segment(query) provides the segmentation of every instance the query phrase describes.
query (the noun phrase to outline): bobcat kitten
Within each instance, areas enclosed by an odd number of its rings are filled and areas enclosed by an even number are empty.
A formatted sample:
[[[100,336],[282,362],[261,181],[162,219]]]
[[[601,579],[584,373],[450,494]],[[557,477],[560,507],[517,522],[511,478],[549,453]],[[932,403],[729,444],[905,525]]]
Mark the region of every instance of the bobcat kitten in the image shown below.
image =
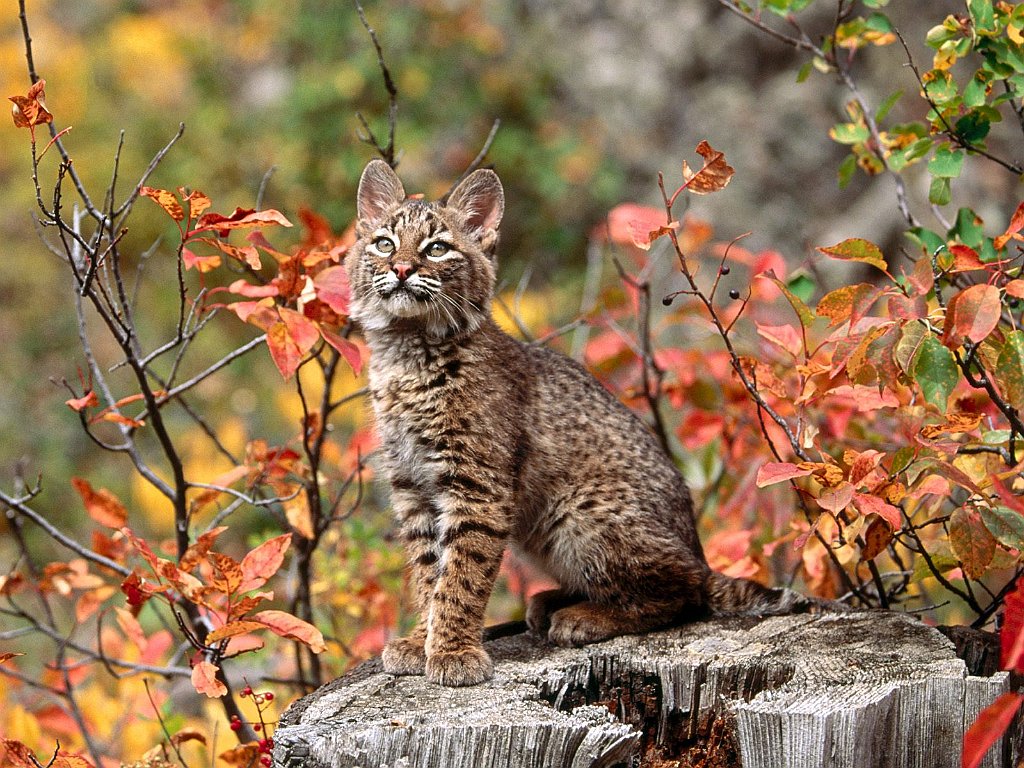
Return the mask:
[[[409,636],[389,642],[383,653],[384,670],[398,674],[426,674],[430,680],[448,686],[473,685],[492,676],[492,661],[481,645],[483,614],[507,543],[556,580],[561,588],[536,595],[528,605],[527,624],[559,645],[576,645],[657,628],[712,612],[765,609],[774,613],[806,608],[809,601],[788,590],[771,590],[709,571],[696,531],[691,499],[685,482],[645,424],[575,362],[551,350],[518,342],[499,329],[489,315],[495,280],[495,252],[504,199],[498,175],[489,170],[475,170],[442,202],[407,199],[401,181],[384,161],[374,160],[365,167],[358,189],[357,241],[345,260],[352,287],[352,311],[371,350],[369,383],[400,535],[407,549],[419,623]]]

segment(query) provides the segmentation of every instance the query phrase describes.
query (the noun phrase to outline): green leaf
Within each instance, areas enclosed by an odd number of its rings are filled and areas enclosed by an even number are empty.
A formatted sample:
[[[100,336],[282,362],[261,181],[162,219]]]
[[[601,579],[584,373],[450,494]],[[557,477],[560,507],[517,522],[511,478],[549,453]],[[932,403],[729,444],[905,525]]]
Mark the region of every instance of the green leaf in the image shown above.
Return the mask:
[[[941,106],[955,99],[958,94],[956,83],[948,72],[940,69],[934,69],[922,75],[922,80],[927,97],[936,104]]]
[[[995,22],[995,15],[992,0],[967,0],[967,6],[976,34],[984,36],[990,36],[998,33],[998,28]]]
[[[929,201],[936,205],[947,205],[951,200],[951,189],[950,178],[935,177],[932,180],[929,190]]]
[[[857,166],[856,157],[852,154],[848,154],[843,160],[840,165],[837,172],[838,180],[838,185],[840,189],[844,189],[850,182],[856,170]]]
[[[1006,334],[1006,338],[997,360],[995,372],[996,382],[1003,397],[1024,416],[1024,331],[1015,330]]]
[[[947,178],[958,178],[961,172],[965,155],[962,150],[952,148],[951,144],[945,143],[937,149],[932,159],[928,164],[928,170],[934,177]]]
[[[808,302],[815,292],[816,286],[814,282],[807,274],[802,271],[798,271],[793,273],[786,284],[789,290],[804,302]]]
[[[921,322],[910,322],[903,327],[900,338],[894,350],[894,358],[899,366],[909,377],[915,368],[920,349],[926,338],[930,337],[930,332],[925,324]]]
[[[876,121],[880,122],[885,119],[891,109],[899,100],[903,94],[903,90],[897,90],[885,99],[876,111],[875,116]]]
[[[938,234],[932,231],[922,227],[914,227],[906,232],[907,237],[921,247],[928,257],[946,244],[946,240]]]
[[[814,67],[812,61],[808,61],[802,66],[798,72],[796,80],[797,83],[802,83],[807,80]]]
[[[829,136],[838,143],[848,145],[860,144],[866,142],[870,135],[868,128],[864,124],[846,123],[841,123],[833,126],[829,131]]]
[[[971,208],[963,207],[958,209],[953,228],[947,234],[950,239],[958,239],[963,243],[977,250],[981,247],[984,239],[983,221]]]
[[[989,85],[991,81],[991,76],[983,70],[978,70],[965,87],[963,93],[962,97],[964,105],[970,108],[977,107],[985,104],[989,89]]]
[[[926,401],[936,406],[943,414],[946,412],[948,399],[959,379],[959,373],[952,353],[933,335],[928,334],[921,343],[913,367],[913,377],[919,385]]]
[[[998,542],[1009,549],[1024,550],[1024,515],[1005,507],[997,507],[993,508],[981,507],[979,511],[985,526]]]
[[[795,311],[802,326],[806,328],[810,326],[815,320],[815,316],[803,300],[792,291],[788,286],[775,276],[774,271],[770,270],[758,276],[771,281],[776,285],[787,299]]]
[[[989,133],[991,126],[991,120],[981,113],[980,109],[975,109],[957,120],[954,126],[954,131],[965,143],[974,144],[983,140]]]
[[[869,264],[885,272],[889,269],[880,248],[869,241],[859,238],[851,238],[829,247],[819,247],[815,250],[826,255],[842,260],[855,261]]]

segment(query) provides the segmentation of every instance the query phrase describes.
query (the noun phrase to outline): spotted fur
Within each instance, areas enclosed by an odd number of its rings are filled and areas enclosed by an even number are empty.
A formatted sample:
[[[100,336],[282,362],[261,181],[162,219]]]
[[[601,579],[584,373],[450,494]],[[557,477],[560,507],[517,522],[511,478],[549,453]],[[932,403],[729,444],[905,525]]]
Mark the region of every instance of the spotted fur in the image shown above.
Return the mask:
[[[495,279],[495,249],[504,196],[497,176],[487,169],[474,172],[443,202],[407,199],[401,183],[387,163],[372,160],[363,173],[358,194],[357,242],[345,260],[352,286],[352,311],[371,349],[370,392],[384,451],[383,469],[390,482],[393,506],[406,549],[420,622],[409,636],[389,643],[382,656],[386,670],[400,674],[423,674],[443,685],[473,685],[491,676],[492,664],[481,644],[483,614],[507,544],[559,582],[561,588],[535,596],[528,607],[528,625],[560,645],[575,645],[660,627],[718,610],[800,610],[799,595],[711,573],[697,538],[690,495],[683,478],[644,424],[575,362],[548,349],[516,341],[496,327],[489,314]]]

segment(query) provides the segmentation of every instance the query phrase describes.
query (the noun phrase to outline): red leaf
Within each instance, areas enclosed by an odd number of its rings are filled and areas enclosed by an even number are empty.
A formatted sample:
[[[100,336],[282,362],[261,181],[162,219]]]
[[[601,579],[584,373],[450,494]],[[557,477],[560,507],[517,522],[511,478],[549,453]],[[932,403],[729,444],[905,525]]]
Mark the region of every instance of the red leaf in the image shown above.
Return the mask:
[[[756,482],[757,487],[764,487],[786,481],[794,478],[807,476],[813,473],[813,469],[800,467],[788,462],[768,462],[758,470]]]
[[[140,651],[145,651],[148,644],[147,639],[141,625],[133,613],[126,609],[119,607],[115,607],[116,617],[117,623],[125,634]]]
[[[703,140],[697,146],[695,151],[704,158],[704,167],[695,174],[684,160],[682,167],[682,173],[684,181],[682,188],[699,195],[708,194],[722,189],[727,186],[734,173],[734,169],[727,164],[724,157],[724,153],[713,149],[707,141]]]
[[[112,528],[120,528],[125,525],[127,518],[127,511],[115,495],[105,489],[94,490],[87,480],[73,476],[72,484],[81,497],[87,512],[92,519],[101,525]]]
[[[315,276],[313,281],[317,298],[324,302],[333,310],[340,315],[347,316],[349,310],[350,292],[350,285],[345,267],[339,265],[327,268]]]
[[[277,573],[284,561],[284,556],[291,542],[291,533],[270,539],[246,554],[241,563],[243,575],[243,581],[239,588],[239,592],[246,592],[261,586],[270,578]]]
[[[1022,240],[1021,236],[1018,234],[1024,227],[1024,201],[1017,207],[1005,232],[994,239],[993,243],[996,250],[1000,250],[1004,248],[1007,242],[1011,239]]]
[[[258,298],[273,297],[279,295],[279,290],[277,286],[272,284],[264,285],[254,285],[243,279],[240,279],[235,281],[228,286],[228,291],[232,293],[252,298]]]
[[[92,764],[87,760],[79,755],[72,754],[64,750],[58,750],[52,762],[48,763],[48,768],[94,768]]]
[[[652,240],[652,233],[657,232],[666,225],[666,215],[664,210],[632,203],[622,203],[608,212],[606,220],[608,238],[614,243],[621,245],[634,246],[647,250]]]
[[[854,493],[854,486],[850,483],[844,481],[834,488],[825,488],[816,500],[821,507],[833,513],[838,514],[847,508],[853,499]]]
[[[1004,734],[1017,712],[1024,698],[1020,693],[1008,692],[999,696],[996,701],[981,712],[976,720],[965,733],[961,764],[962,768],[976,768],[994,743]]]
[[[845,286],[830,292],[819,301],[816,311],[818,316],[824,316],[829,318],[829,327],[835,327],[847,321],[854,325],[869,312],[876,300],[884,293],[885,289],[878,286],[866,283],[855,285]]]
[[[34,755],[28,747],[19,741],[0,737],[0,742],[3,746],[5,751],[5,760],[15,768],[33,768],[37,764],[34,759]]]
[[[52,114],[48,112],[44,104],[44,98],[45,80],[41,79],[31,86],[26,96],[13,96],[8,99],[13,102],[12,115],[16,127],[27,127],[33,130],[36,125],[50,123],[53,119]]]
[[[189,202],[190,206],[189,211],[189,217],[193,219],[199,216],[209,208],[212,203],[209,197],[200,191],[194,190],[186,194],[184,187],[178,189],[179,194],[183,200]]]
[[[900,529],[902,524],[900,510],[894,506],[873,495],[858,493],[853,493],[853,499],[854,503],[863,515],[874,513],[887,522],[894,531]]]
[[[199,661],[193,668],[191,678],[193,686],[197,692],[202,693],[211,698],[219,698],[227,694],[227,687],[217,678],[218,666],[206,661]]]
[[[1018,279],[1020,278],[1009,281],[1004,287],[1004,289],[1008,295],[1020,298],[1024,298],[1024,279]]]
[[[962,272],[980,270],[986,269],[986,265],[981,261],[976,251],[968,246],[957,243],[949,246],[950,251],[954,257],[954,263],[949,272]]]
[[[1021,662],[1024,651],[1024,584],[1018,582],[1013,590],[1004,598],[1002,626],[1000,633],[1001,654],[1000,667],[1006,670],[1022,671],[1023,666]]]
[[[799,331],[791,325],[771,326],[755,322],[758,335],[795,357],[799,357],[803,350],[803,337]]]
[[[162,189],[154,188],[146,186],[142,186],[139,190],[140,194],[153,200],[176,222],[184,221],[185,216],[184,211],[176,196],[172,192]]]
[[[320,653],[327,649],[323,636],[316,627],[288,613],[277,610],[264,610],[250,618],[264,625],[277,635],[305,643],[314,653]]]
[[[975,284],[956,294],[949,302],[942,343],[952,349],[959,347],[965,338],[974,343],[980,342],[994,330],[1000,319],[1002,307],[998,288],[988,284]]]
[[[362,367],[362,358],[360,348],[349,340],[337,334],[330,331],[321,325],[320,332],[325,341],[340,353],[353,370],[356,375],[360,374]]]

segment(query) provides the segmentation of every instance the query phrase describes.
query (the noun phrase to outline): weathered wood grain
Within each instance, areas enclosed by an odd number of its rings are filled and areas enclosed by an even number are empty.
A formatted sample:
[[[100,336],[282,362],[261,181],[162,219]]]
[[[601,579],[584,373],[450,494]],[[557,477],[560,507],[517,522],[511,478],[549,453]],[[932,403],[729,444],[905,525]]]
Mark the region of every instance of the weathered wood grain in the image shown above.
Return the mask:
[[[383,673],[375,660],[296,702],[283,716],[275,735],[275,758],[279,765],[315,768],[447,768],[453,766],[488,768],[580,768],[641,765],[770,768],[832,767],[837,768],[956,768],[964,732],[978,712],[1009,686],[1005,672],[986,677],[971,676],[947,637],[903,614],[872,612],[829,615],[718,619],[642,636],[625,637],[579,649],[557,649],[526,633],[499,639],[487,644],[496,664],[495,679],[483,685],[459,690],[434,686],[421,677],[397,677]],[[1015,765],[1008,740],[986,758],[986,768]]]

